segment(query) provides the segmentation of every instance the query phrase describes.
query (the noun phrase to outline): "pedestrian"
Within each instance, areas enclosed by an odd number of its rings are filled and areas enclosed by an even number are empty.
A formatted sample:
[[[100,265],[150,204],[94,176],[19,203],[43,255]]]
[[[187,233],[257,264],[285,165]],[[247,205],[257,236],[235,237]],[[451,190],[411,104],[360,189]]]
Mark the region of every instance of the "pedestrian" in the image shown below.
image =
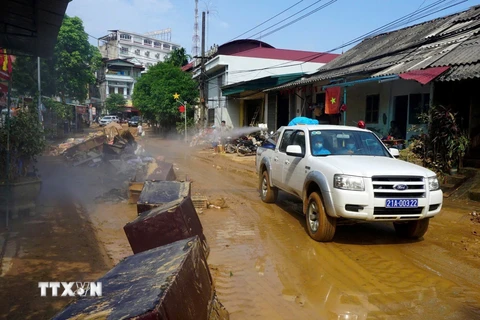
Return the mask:
[[[143,128],[141,123],[139,121],[137,128],[137,136],[143,136]]]

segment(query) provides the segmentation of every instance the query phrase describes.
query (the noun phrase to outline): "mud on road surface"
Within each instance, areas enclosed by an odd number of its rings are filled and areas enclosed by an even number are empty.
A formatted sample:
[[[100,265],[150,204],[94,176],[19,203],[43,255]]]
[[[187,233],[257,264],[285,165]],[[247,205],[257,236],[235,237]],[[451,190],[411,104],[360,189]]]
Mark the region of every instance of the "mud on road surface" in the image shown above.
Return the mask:
[[[166,161],[173,162],[178,180],[187,178],[192,180],[192,193],[207,197],[216,207],[203,210],[200,216],[211,251],[208,260],[219,298],[233,319],[480,319],[480,224],[470,213],[478,210],[478,204],[466,202],[462,199],[448,200],[441,214],[432,221],[424,240],[411,242],[398,239],[391,224],[360,224],[339,226],[333,243],[317,243],[308,236],[299,201],[281,192],[277,204],[264,204],[259,197],[253,157],[213,154],[212,150],[202,150],[186,147],[182,142],[149,138],[144,140],[147,148],[154,156],[163,155]],[[132,253],[122,227],[136,217],[136,207],[123,202],[93,204],[94,197],[120,187],[113,173],[98,172],[93,169],[67,168],[52,158],[44,161],[41,172],[44,178],[38,216],[22,218],[12,224],[3,254],[0,281],[0,316],[9,319],[48,319],[64,307],[70,299],[40,297],[37,281],[95,281],[122,259]],[[7,233],[2,232],[0,238],[4,240]]]
[[[193,179],[192,194],[206,195],[212,202],[222,198],[228,208],[204,210],[200,216],[211,251],[208,259],[220,299],[230,313],[232,319],[346,319],[348,314],[352,319],[480,319],[480,236],[479,225],[471,221],[469,214],[474,208],[465,207],[465,202],[446,204],[441,214],[432,221],[425,238],[419,241],[408,241],[397,239],[392,225],[388,223],[373,224],[367,223],[340,226],[332,243],[317,243],[308,236],[299,201],[281,192],[277,204],[264,204],[259,197],[253,157],[213,154],[212,150],[196,150],[184,147],[181,142],[150,139],[148,146],[150,152],[163,155],[177,167],[177,177]]]

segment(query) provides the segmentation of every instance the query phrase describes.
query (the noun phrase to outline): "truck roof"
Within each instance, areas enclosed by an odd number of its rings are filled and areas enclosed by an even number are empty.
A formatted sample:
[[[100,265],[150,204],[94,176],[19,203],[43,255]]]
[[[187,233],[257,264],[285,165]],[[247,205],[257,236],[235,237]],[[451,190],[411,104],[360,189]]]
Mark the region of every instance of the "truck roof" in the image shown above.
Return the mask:
[[[359,131],[364,131],[371,132],[370,130],[364,129],[359,128],[354,126],[334,125],[324,125],[320,124],[316,125],[306,125],[298,124],[300,125],[288,126],[283,126],[278,129],[280,130],[284,128],[295,129],[304,129],[306,128],[311,131],[312,130],[340,130]]]

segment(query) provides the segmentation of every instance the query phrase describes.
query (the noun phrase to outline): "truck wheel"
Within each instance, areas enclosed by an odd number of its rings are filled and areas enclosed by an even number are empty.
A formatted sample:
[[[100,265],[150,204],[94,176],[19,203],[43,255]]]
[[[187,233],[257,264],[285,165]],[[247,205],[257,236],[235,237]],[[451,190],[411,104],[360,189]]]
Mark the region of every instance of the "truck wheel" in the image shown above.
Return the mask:
[[[268,203],[273,203],[276,201],[278,194],[278,190],[276,187],[272,187],[270,186],[270,182],[269,175],[267,170],[264,170],[260,179],[260,195],[263,202]]]
[[[429,218],[414,221],[410,221],[403,223],[398,223],[394,222],[394,227],[396,232],[399,237],[404,238],[415,239],[423,237],[426,232],[427,232],[429,224]]]
[[[308,198],[308,202],[306,216],[306,223],[308,232],[311,238],[317,241],[322,242],[328,242],[332,240],[334,236],[336,229],[336,219],[330,216],[326,213],[322,198],[318,192],[312,192]]]

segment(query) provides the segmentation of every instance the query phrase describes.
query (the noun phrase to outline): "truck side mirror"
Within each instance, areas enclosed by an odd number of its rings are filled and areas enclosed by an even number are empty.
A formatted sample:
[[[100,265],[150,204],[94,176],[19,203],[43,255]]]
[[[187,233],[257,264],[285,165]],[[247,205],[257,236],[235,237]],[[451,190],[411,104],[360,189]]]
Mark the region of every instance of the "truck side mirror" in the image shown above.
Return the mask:
[[[305,156],[304,155],[304,154],[300,145],[288,145],[286,149],[286,154],[290,156],[301,157]]]
[[[399,158],[400,154],[399,155],[399,150],[395,148],[389,148],[389,151],[393,157],[398,158]]]

